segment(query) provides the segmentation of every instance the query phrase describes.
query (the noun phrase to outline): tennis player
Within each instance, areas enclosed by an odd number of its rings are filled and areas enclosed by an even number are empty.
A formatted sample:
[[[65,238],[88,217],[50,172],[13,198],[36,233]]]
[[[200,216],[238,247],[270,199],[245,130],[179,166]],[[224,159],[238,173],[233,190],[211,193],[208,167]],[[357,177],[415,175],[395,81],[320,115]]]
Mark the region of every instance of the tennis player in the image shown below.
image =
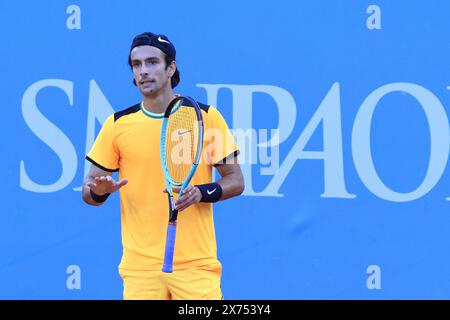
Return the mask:
[[[199,103],[203,117],[205,132],[202,159],[182,199],[176,201],[175,206],[179,211],[174,260],[174,272],[162,273],[168,215],[169,210],[160,155],[160,134],[163,115],[171,100],[175,98],[173,88],[180,82],[180,74],[177,68],[175,47],[166,36],[147,32],[134,37],[129,56],[129,63],[133,73],[134,81],[142,96],[142,102],[109,116],[105,122],[86,158],[92,164],[83,184],[83,201],[95,207],[103,204],[110,194],[120,189],[123,255],[119,267],[124,286],[124,299],[223,299],[221,288],[222,265],[218,260],[213,216],[212,203],[240,195],[244,189],[243,177],[237,158],[239,151],[224,119],[217,109],[212,106]],[[212,181],[212,167],[217,169],[221,177],[217,182]],[[118,171],[119,181],[113,178],[112,173]],[[173,188],[176,193],[180,188]]]

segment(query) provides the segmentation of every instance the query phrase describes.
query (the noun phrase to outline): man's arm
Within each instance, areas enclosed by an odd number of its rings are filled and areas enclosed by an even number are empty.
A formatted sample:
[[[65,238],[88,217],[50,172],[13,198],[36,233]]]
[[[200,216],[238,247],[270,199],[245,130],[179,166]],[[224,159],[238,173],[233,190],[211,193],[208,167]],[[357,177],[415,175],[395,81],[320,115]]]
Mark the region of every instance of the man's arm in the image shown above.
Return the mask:
[[[90,205],[97,206],[101,205],[105,202],[99,202],[94,200],[91,195],[91,190],[96,196],[101,196],[112,193],[116,191],[126,184],[129,181],[126,179],[116,182],[112,177],[112,172],[106,171],[100,168],[95,165],[91,164],[88,175],[86,177],[83,183],[82,190],[82,197],[83,201]]]
[[[219,200],[224,200],[240,195],[244,190],[245,186],[243,177],[241,169],[239,164],[235,161],[237,163],[223,164],[217,165],[216,168],[221,176],[221,178],[216,182],[222,187],[222,194]]]
[[[232,157],[231,161],[227,161],[227,163],[216,165],[216,168],[221,176],[221,178],[216,182],[220,185],[222,192],[220,200],[225,200],[240,195],[244,191],[245,185],[241,169],[236,157]],[[185,190],[185,196],[175,202],[175,206],[180,212],[193,204],[200,202],[202,198],[202,194],[199,188],[192,185],[188,185]],[[174,187],[172,191],[178,193],[180,189],[179,187]]]

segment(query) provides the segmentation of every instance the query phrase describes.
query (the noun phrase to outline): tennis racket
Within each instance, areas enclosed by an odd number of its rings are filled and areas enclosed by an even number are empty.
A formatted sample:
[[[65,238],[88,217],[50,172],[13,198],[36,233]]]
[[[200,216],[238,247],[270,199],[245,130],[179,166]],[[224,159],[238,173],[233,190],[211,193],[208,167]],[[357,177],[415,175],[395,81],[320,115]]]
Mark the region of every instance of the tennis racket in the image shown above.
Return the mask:
[[[169,204],[169,218],[165,248],[164,261],[162,271],[169,273],[173,271],[173,261],[175,245],[178,211],[174,207],[174,199],[172,186],[181,186],[178,198],[182,198],[184,190],[188,185],[197,168],[201,155],[203,143],[203,122],[200,108],[195,100],[189,97],[182,96],[178,96],[171,101],[164,115],[161,131],[161,139],[160,143],[161,160],[167,189]]]

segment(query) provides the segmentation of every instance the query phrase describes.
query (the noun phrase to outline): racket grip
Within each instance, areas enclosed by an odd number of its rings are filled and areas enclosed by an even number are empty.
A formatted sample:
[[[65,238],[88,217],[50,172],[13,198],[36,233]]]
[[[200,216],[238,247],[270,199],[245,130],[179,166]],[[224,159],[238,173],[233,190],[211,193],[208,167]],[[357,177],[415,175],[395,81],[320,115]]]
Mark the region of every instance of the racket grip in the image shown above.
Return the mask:
[[[169,224],[167,230],[166,244],[165,251],[163,266],[162,271],[166,273],[171,273],[173,270],[173,262],[174,252],[176,233],[176,224]]]

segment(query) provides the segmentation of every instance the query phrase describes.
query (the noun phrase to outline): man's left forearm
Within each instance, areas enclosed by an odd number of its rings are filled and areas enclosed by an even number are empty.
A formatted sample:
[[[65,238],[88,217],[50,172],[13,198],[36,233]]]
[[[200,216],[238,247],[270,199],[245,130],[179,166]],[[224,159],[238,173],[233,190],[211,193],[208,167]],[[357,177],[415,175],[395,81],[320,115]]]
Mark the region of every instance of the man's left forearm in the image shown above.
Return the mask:
[[[220,165],[216,167],[220,174],[221,174],[221,178],[217,182],[221,186],[222,190],[222,194],[219,200],[224,200],[240,195],[244,190],[245,186],[243,176],[239,164],[236,163],[232,164],[226,164]]]

